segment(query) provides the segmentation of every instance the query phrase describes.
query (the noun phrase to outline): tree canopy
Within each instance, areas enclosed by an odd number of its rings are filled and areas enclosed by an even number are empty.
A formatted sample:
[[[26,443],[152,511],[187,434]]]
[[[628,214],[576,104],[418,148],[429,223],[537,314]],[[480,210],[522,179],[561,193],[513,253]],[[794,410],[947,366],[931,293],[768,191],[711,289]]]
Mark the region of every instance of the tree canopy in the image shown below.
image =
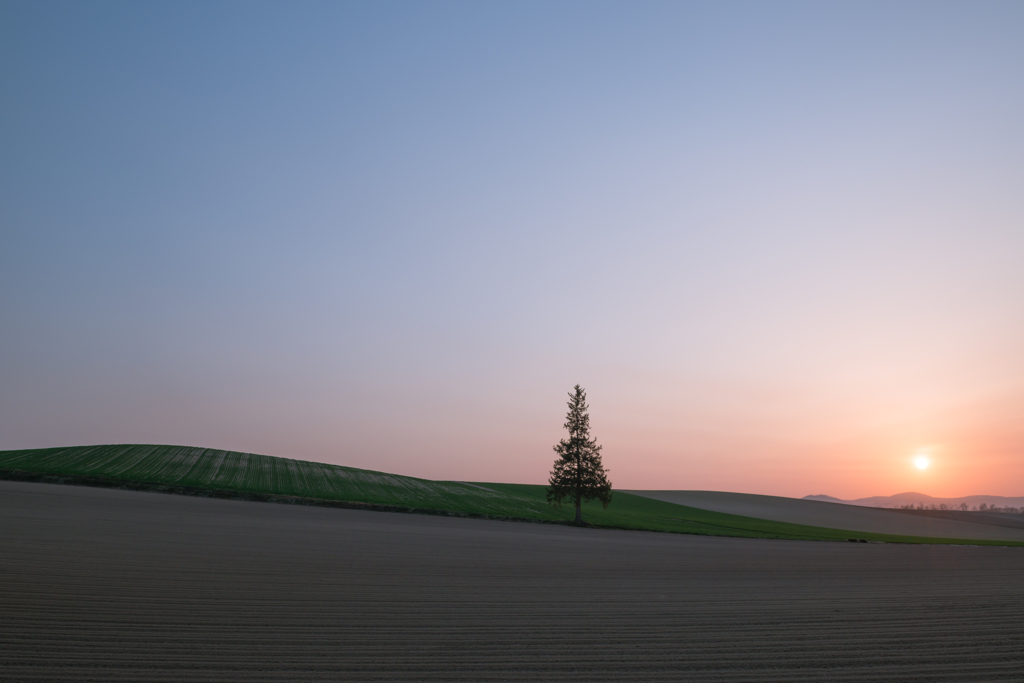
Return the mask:
[[[600,499],[605,509],[612,500],[612,485],[603,466],[600,452],[602,448],[590,434],[590,420],[585,390],[577,384],[569,394],[568,411],[565,428],[569,433],[569,438],[560,440],[553,448],[558,455],[550,475],[547,497],[549,503],[559,506],[567,499],[575,503],[575,524],[582,524],[582,502]]]

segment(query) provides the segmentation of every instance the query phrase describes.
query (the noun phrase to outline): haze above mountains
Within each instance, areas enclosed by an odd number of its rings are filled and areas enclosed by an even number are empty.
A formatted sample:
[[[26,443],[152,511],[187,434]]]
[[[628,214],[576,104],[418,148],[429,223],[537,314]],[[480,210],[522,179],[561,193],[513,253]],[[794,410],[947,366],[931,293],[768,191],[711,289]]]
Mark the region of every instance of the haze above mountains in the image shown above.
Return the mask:
[[[805,496],[803,500],[812,500],[870,507],[897,507],[910,504],[937,505],[946,504],[951,506],[965,503],[972,507],[983,504],[1000,507],[1024,507],[1024,497],[1008,497],[989,495],[975,495],[952,498],[942,498],[914,492],[907,492],[888,496],[876,496],[849,500],[845,500],[822,494]]]

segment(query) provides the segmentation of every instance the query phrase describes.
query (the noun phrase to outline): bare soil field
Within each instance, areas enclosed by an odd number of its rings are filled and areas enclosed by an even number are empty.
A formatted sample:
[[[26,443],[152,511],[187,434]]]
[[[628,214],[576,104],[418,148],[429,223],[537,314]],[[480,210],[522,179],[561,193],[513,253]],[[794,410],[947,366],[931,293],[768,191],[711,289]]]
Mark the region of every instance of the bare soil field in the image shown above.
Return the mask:
[[[745,539],[573,528],[562,526],[243,502],[105,489],[0,481],[0,681],[517,681],[1024,681],[1024,548],[870,544]]]
[[[894,511],[904,514],[945,519],[950,519],[975,523],[1020,529],[1024,529],[1024,515],[984,511],[971,511],[949,510],[905,509],[896,508]]]
[[[1024,529],[1014,525],[991,521],[979,515],[968,521],[967,517],[916,515],[900,514],[904,511],[856,506],[847,504],[750,494],[709,491],[650,491],[630,490],[629,493],[667,502],[718,512],[740,515],[775,521],[862,532],[979,540],[1024,541]]]

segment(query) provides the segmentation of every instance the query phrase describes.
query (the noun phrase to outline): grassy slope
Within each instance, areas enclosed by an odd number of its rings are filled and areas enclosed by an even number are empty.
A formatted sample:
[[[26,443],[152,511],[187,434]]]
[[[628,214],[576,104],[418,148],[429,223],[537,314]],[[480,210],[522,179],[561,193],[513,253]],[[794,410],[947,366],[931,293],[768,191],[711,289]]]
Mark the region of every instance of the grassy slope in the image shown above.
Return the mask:
[[[36,473],[103,477],[129,481],[313,498],[548,521],[571,521],[572,508],[555,509],[546,503],[544,486],[488,483],[477,485],[434,481],[326,464],[219,450],[172,446],[134,445],[115,445],[10,451],[0,451],[0,470],[19,470]],[[853,532],[784,523],[713,512],[616,492],[611,506],[605,511],[597,502],[585,505],[584,519],[597,526],[725,536],[819,540],[845,540],[850,537],[887,542],[1023,545],[1011,542],[964,541]]]
[[[506,516],[529,516],[551,514],[543,501],[520,500],[515,497],[459,483],[434,481],[326,464],[260,455],[210,449],[170,446],[138,445],[112,445],[0,452],[0,469],[14,469],[38,473],[108,477],[122,480],[323,499]]]
[[[964,540],[894,535],[832,529],[787,523],[709,511],[656,500],[622,492],[614,492],[612,505],[606,510],[596,501],[584,505],[584,519],[596,526],[724,536],[813,540],[847,540],[852,538],[883,542],[916,543],[950,543],[974,545],[1024,545],[1018,542]],[[489,483],[480,485],[516,495],[521,498],[543,502],[545,498],[545,486]],[[561,517],[566,520],[572,520],[572,510],[566,506]]]

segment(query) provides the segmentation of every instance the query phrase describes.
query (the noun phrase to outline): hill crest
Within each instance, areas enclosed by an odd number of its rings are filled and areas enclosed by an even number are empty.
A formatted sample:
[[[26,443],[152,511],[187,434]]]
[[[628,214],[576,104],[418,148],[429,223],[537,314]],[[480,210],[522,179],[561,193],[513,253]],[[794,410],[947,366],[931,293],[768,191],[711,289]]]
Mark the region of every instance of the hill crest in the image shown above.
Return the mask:
[[[916,492],[906,492],[888,496],[875,496],[849,500],[841,499],[823,494],[805,496],[803,499],[869,507],[892,508],[908,505],[940,505],[957,506],[964,503],[971,507],[983,505],[1001,507],[1024,507],[1024,497],[1009,497],[989,495],[974,495],[951,498],[935,497]]]

